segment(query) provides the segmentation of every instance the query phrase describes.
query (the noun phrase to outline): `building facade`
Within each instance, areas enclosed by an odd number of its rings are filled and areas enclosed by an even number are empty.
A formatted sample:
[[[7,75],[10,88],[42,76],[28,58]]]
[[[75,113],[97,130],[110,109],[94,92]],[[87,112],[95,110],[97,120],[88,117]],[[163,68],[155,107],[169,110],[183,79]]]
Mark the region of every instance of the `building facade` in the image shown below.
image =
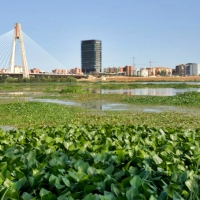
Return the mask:
[[[189,63],[185,64],[185,75],[190,76],[195,76],[200,75],[200,65],[196,63]]]
[[[123,70],[125,72],[126,76],[132,76],[133,74],[133,67],[131,66],[126,65]]]
[[[153,75],[158,76],[168,76],[172,75],[172,69],[171,68],[163,67],[156,67],[155,70],[155,74]]]
[[[79,75],[83,74],[81,69],[79,68],[73,68],[75,69],[70,69],[69,72],[69,74],[74,74]]]
[[[101,54],[102,48],[101,41],[99,40],[83,40],[85,41],[81,41],[81,64],[82,72],[88,74],[92,72],[98,72],[98,73],[102,71],[102,52]]]
[[[141,68],[140,71],[140,76],[143,77],[148,77],[149,72],[148,71],[146,68]]]
[[[22,73],[23,71],[22,66],[14,66],[14,73]]]
[[[176,66],[175,70],[175,74],[181,76],[185,76],[185,65],[184,64],[180,64]]]
[[[55,69],[51,71],[54,73],[57,74],[68,74],[68,70],[64,69]]]
[[[0,68],[0,73],[6,73],[7,71],[7,69],[3,68],[1,70]]]
[[[32,68],[34,69],[30,69],[30,72],[34,74],[36,74],[40,73],[41,70],[36,68]]]

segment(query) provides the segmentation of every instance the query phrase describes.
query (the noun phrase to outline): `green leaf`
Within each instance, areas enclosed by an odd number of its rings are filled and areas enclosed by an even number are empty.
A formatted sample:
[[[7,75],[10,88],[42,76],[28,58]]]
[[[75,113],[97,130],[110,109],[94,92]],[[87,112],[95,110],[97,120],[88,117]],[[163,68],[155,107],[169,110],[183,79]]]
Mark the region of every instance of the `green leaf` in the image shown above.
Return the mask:
[[[150,200],[157,200],[157,198],[155,198],[152,194],[149,199]]]
[[[3,169],[0,174],[3,179],[7,179],[5,178],[10,179],[11,178],[10,173],[10,171],[6,169]]]
[[[118,172],[117,172],[113,175],[115,179],[116,180],[117,180],[121,179],[122,175],[123,177],[125,173],[124,171],[120,171]]]
[[[42,196],[41,199],[42,200],[56,200],[56,195],[51,193],[49,193],[47,194]]]
[[[51,190],[57,182],[58,185],[59,184],[59,180],[58,179],[55,175],[51,174],[51,176],[49,178],[49,183]]]
[[[132,177],[128,177],[122,180],[122,184],[123,188],[127,188],[131,186],[130,183],[130,179],[131,181]]]
[[[175,191],[173,195],[173,200],[185,200]]]
[[[2,190],[0,191],[1,195],[1,200],[7,200],[7,194],[10,189],[11,188],[3,188],[3,192]]]
[[[14,189],[19,190],[20,190],[22,186],[24,186],[27,181],[26,177],[21,178],[19,181],[13,183],[12,186]]]
[[[104,170],[104,173],[108,175],[108,174],[111,175],[114,170],[114,166],[112,165],[111,165],[109,167]]]
[[[63,177],[62,178],[62,179],[65,185],[69,187],[70,187],[70,182],[67,178]]]
[[[45,140],[47,143],[51,143],[53,140],[54,139],[48,136],[45,138]]]
[[[87,170],[87,174],[91,176],[95,175],[96,173],[96,169],[92,167],[89,166]]]
[[[8,188],[11,187],[12,187],[13,183],[13,182],[6,178],[6,179],[3,184],[4,186]]]
[[[197,182],[195,180],[189,179],[185,181],[185,185],[186,185],[190,192],[196,192],[198,189],[199,188]]]
[[[156,154],[154,154],[153,157],[154,162],[158,165],[162,163],[164,161]]]
[[[45,195],[52,193],[51,192],[43,188],[39,191],[41,192],[38,194],[42,197]]]
[[[133,200],[135,196],[139,195],[139,191],[133,187],[130,188],[130,189],[126,191],[126,196],[128,200]]]
[[[52,167],[56,166],[60,163],[59,162],[58,158],[53,158],[49,161],[49,165]]]
[[[84,189],[84,193],[87,194],[91,193],[91,191],[92,193],[94,189],[95,191],[96,187],[95,185],[87,185]]]
[[[90,193],[91,194],[89,194],[82,199],[84,200],[96,200],[95,196],[94,195]]]
[[[118,196],[122,193],[121,192],[117,185],[112,183],[111,186],[111,191],[117,196]]]
[[[22,199],[25,200],[29,200],[33,199],[33,196],[26,192],[25,191],[22,195]]]
[[[131,179],[130,183],[132,186],[133,187],[137,190],[138,190],[138,189],[142,184],[144,182],[139,176],[135,176]]]
[[[78,182],[84,179],[87,179],[85,180],[89,179],[88,175],[84,173],[79,171],[80,172],[70,172],[69,170],[68,174],[69,172],[69,176],[70,176]]]
[[[111,193],[110,192],[106,192],[105,190],[104,195],[104,196],[99,195],[99,198],[102,200],[116,200],[115,196]]]
[[[86,173],[89,166],[89,164],[88,163],[83,161],[84,160],[78,160],[74,165],[74,166],[77,171],[81,171]]]

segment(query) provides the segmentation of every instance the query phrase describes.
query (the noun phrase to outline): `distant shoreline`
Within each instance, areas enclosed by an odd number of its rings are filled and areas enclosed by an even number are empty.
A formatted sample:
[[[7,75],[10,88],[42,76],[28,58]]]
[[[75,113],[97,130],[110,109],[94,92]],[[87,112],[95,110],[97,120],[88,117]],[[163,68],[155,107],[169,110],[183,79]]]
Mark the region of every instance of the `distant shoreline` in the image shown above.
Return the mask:
[[[200,76],[182,76],[178,77],[174,76],[170,77],[137,77],[119,76],[114,76],[110,77],[88,79],[80,79],[77,81],[86,81],[93,82],[97,81],[110,82],[144,82],[200,82]]]

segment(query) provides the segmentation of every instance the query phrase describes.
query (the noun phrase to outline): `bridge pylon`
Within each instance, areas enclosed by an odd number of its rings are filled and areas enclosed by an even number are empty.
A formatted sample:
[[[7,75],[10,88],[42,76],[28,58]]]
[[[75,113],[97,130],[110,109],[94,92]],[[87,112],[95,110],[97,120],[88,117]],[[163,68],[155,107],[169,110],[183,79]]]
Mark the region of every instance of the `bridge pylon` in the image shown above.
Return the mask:
[[[16,44],[16,40],[19,39],[20,49],[21,55],[21,59],[23,74],[23,78],[29,78],[28,64],[27,63],[26,54],[25,50],[23,37],[21,25],[20,23],[16,23],[14,26],[14,32],[13,37],[12,48],[10,57],[9,70],[10,73],[14,73],[14,66],[15,56]]]

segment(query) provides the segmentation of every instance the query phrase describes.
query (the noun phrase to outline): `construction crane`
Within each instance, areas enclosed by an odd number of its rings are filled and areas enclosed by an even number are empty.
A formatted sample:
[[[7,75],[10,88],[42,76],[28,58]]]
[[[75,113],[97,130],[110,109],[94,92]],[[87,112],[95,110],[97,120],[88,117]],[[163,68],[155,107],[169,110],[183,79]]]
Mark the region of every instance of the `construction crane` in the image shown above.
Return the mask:
[[[131,57],[133,58],[133,68],[135,68],[135,66],[140,65],[147,65],[145,64],[135,64],[134,59],[135,61],[135,57]]]

